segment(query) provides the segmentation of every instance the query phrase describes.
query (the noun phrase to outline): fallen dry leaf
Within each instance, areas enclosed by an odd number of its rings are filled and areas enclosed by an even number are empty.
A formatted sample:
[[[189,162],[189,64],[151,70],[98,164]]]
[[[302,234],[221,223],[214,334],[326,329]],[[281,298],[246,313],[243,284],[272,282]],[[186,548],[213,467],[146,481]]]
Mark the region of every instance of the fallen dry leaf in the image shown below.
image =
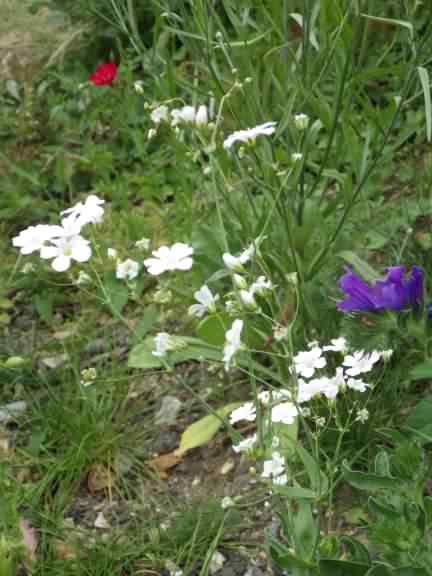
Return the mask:
[[[9,455],[11,451],[10,440],[9,436],[6,434],[0,433],[0,458]]]
[[[59,560],[67,560],[71,559],[76,558],[76,551],[68,544],[62,541],[58,540],[54,540],[52,543],[52,547],[55,558]]]
[[[112,474],[111,470],[107,467],[101,464],[95,464],[90,470],[87,477],[87,484],[89,491],[93,494],[102,490],[109,489],[112,485]]]
[[[146,464],[155,470],[158,474],[161,479],[168,479],[167,469],[168,470],[176,466],[182,460],[183,454],[177,450],[176,451],[166,454],[164,454],[153,459],[146,461]]]
[[[35,530],[25,518],[20,519],[18,524],[20,532],[21,532],[23,545],[26,551],[28,560],[32,563],[36,561],[36,551],[38,544],[37,534]]]

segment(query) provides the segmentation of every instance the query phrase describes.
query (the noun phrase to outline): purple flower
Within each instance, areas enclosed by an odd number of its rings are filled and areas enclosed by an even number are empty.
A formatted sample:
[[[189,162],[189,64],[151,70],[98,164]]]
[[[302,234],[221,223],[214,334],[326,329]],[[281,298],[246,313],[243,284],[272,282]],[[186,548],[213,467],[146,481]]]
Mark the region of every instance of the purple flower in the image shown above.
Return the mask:
[[[409,276],[405,276],[404,266],[393,266],[385,269],[387,275],[385,279],[376,281],[372,287],[348,268],[345,273],[339,280],[339,286],[345,294],[345,298],[337,303],[338,309],[343,312],[360,311],[400,310],[409,307],[416,309],[423,300],[423,284],[424,272],[420,267],[413,266]]]

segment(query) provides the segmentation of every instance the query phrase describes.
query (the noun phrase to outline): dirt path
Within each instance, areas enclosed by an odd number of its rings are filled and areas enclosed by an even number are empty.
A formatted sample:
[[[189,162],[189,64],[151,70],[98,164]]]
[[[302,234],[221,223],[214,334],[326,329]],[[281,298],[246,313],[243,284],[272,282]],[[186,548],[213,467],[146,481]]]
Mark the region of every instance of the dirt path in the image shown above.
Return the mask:
[[[73,27],[69,19],[65,14],[42,7],[36,12],[31,12],[31,3],[27,0],[0,0],[0,81],[11,80],[22,82],[32,78],[35,73],[48,63],[58,61],[62,56],[66,48],[79,39],[82,29]]]

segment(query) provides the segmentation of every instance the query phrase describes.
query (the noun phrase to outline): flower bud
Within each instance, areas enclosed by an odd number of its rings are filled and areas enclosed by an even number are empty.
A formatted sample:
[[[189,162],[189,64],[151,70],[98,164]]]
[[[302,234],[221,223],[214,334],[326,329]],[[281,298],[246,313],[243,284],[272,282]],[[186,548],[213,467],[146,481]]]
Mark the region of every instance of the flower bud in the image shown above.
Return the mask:
[[[244,277],[236,273],[233,276],[233,282],[235,287],[240,290],[244,290],[247,289],[247,283]]]
[[[248,309],[252,311],[253,311],[257,310],[258,306],[252,292],[245,290],[240,290],[240,299],[243,305]]]
[[[201,105],[198,109],[195,118],[195,122],[197,126],[203,126],[208,124],[208,115],[207,108],[205,105]]]
[[[305,114],[303,113],[299,113],[294,116],[294,124],[297,130],[302,131],[306,130],[309,124],[309,117]]]

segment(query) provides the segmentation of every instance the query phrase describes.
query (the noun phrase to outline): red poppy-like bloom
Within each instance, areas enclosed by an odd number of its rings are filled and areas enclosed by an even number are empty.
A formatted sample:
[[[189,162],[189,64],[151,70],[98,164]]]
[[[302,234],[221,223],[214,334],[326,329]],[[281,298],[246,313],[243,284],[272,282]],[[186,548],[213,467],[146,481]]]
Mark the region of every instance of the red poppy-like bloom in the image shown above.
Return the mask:
[[[89,80],[92,83],[97,86],[111,85],[116,77],[118,69],[116,64],[111,62],[107,62],[99,65],[94,72],[94,73],[90,75]]]

